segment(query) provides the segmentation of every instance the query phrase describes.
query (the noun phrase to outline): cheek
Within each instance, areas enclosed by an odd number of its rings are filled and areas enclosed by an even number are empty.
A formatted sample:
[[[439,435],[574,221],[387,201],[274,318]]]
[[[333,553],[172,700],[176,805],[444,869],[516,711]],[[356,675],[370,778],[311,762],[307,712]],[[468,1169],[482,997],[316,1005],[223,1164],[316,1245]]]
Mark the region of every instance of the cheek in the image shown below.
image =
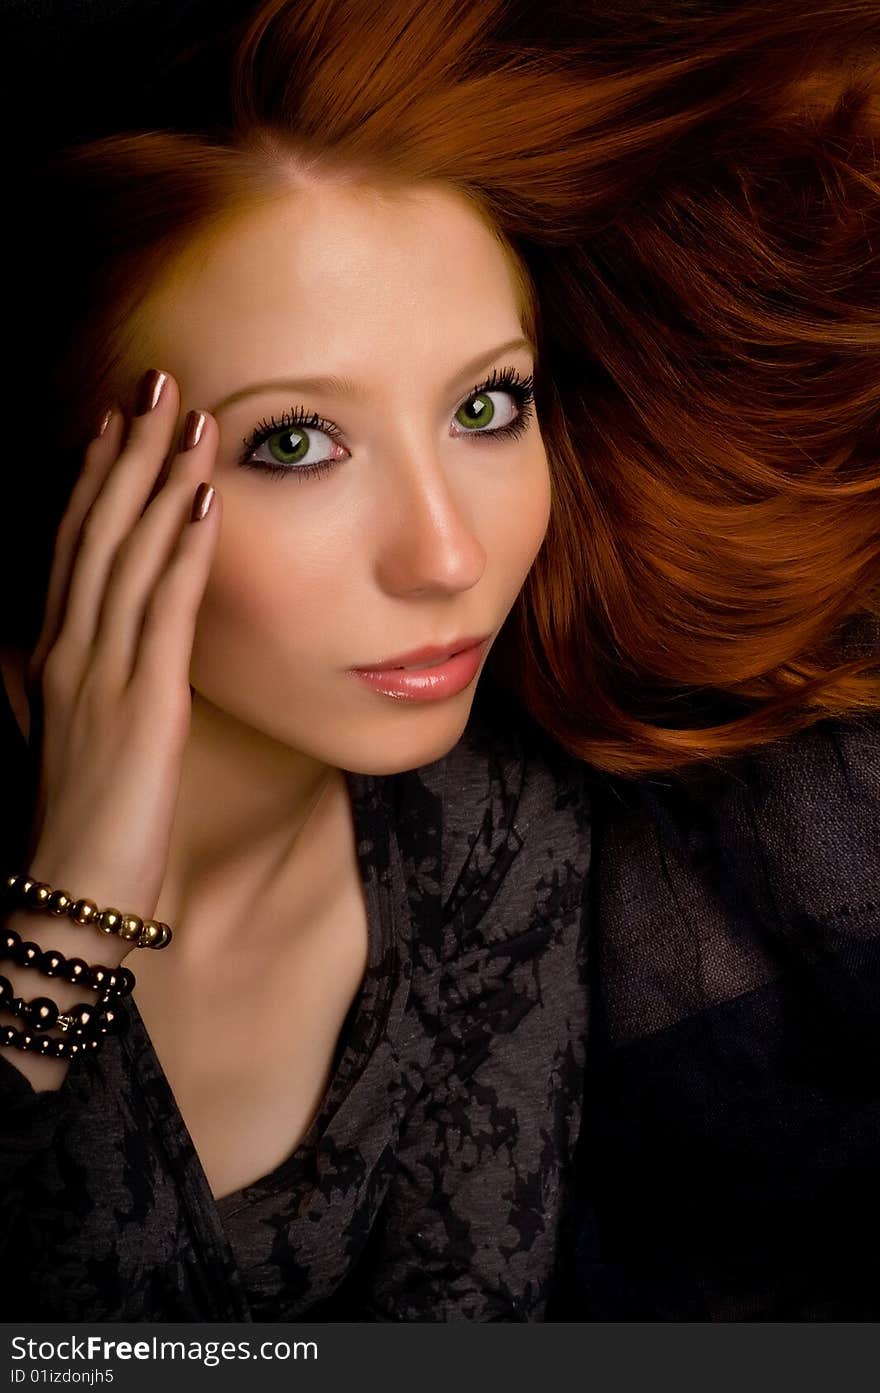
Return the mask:
[[[493,542],[495,553],[509,576],[511,585],[521,585],[541,546],[549,524],[551,500],[551,490],[546,455],[542,445],[522,472],[520,485],[504,510],[499,513],[494,528]]]
[[[243,636],[282,635],[294,640],[298,634],[307,644],[313,636],[326,631],[327,616],[337,602],[336,589],[344,572],[326,535],[318,539],[311,528],[304,538],[304,530],[289,524],[280,527],[277,520],[284,515],[282,497],[274,508],[257,516],[253,510],[233,516],[231,507],[225,512],[203,601],[203,620],[216,631],[220,627]],[[285,487],[297,487],[283,482],[277,487],[282,494]]]

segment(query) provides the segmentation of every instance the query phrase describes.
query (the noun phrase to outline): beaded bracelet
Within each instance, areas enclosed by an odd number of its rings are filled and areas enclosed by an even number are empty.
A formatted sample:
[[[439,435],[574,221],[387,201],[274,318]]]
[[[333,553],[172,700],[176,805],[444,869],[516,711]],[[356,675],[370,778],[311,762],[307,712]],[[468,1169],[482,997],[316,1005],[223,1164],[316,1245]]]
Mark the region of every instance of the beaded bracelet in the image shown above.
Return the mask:
[[[19,1030],[11,1026],[0,1026],[0,1047],[9,1046],[33,1052],[48,1058],[72,1059],[78,1055],[99,1049],[103,1043],[101,1035],[69,1040],[62,1037],[36,1034]]]
[[[10,980],[0,974],[0,1005],[26,1020],[30,1029],[22,1031],[10,1026],[0,1026],[0,1046],[12,1046],[54,1058],[73,1058],[80,1053],[99,1048],[106,1034],[124,1030],[128,1020],[112,1004],[130,993],[137,982],[134,973],[124,966],[109,968],[102,964],[90,965],[80,958],[68,958],[56,949],[43,950],[37,943],[23,940],[15,929],[0,929],[0,959],[6,958],[48,976],[90,987],[98,992],[97,1011],[88,1003],[78,1003],[64,1013],[49,997],[36,997],[27,1002],[16,996]],[[72,1040],[46,1034],[54,1025],[78,1038]]]
[[[123,914],[113,906],[100,911],[95,901],[85,898],[75,899],[65,891],[55,889],[26,875],[12,874],[4,877],[3,886],[6,909],[20,907],[59,916],[66,915],[75,923],[81,926],[91,925],[102,932],[116,935],[136,947],[160,949],[168,945],[173,937],[171,926],[164,922],[152,919],[144,920],[134,914]]]
[[[16,995],[11,980],[0,974],[0,1006],[26,1022],[26,1029],[22,1031],[12,1026],[0,1026],[0,1046],[11,1046],[52,1058],[72,1059],[81,1053],[98,1050],[108,1034],[123,1033],[128,1027],[128,1019],[113,1003],[114,997],[105,989],[96,1005],[84,1002],[76,1004],[63,1013],[49,997],[35,997],[28,1001]],[[54,1036],[47,1033],[54,1025],[63,1031],[63,1036]],[[65,1039],[68,1032],[76,1038]]]
[[[67,958],[60,950],[50,949],[44,950],[35,942],[23,940],[15,929],[0,929],[0,960],[7,958],[24,967],[31,968],[45,975],[92,988],[119,997],[130,994],[136,984],[135,974],[125,966],[110,968],[100,964],[90,965],[78,957]]]
[[[0,974],[0,1009],[9,1010],[14,1016],[21,1017],[33,1031],[45,1032],[56,1026],[64,1032],[70,1031],[79,1036],[101,1036],[124,1032],[126,1019],[120,1010],[109,1000],[100,999],[96,1004],[79,1002],[62,1012],[56,1003],[47,997],[35,997],[28,1001],[15,994],[15,989],[9,978]]]

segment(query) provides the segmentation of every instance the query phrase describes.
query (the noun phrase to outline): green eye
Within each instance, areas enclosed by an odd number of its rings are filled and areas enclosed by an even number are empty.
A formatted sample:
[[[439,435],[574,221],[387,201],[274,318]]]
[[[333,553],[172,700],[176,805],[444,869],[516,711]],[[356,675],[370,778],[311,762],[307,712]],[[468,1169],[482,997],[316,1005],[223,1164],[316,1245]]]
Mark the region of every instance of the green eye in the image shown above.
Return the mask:
[[[495,407],[491,399],[492,393],[478,393],[470,398],[459,409],[456,413],[455,418],[461,425],[467,428],[481,428],[491,423],[495,415]],[[476,405],[476,410],[469,409]]]
[[[263,421],[250,437],[242,440],[247,452],[238,461],[243,467],[257,469],[275,476],[294,475],[301,478],[310,477],[335,463],[345,452],[337,442],[334,426],[315,416],[302,420],[277,420]],[[268,458],[257,453],[258,449],[267,452]]]
[[[280,463],[290,464],[299,463],[308,451],[310,443],[308,432],[302,428],[293,427],[269,436],[265,443],[273,457]],[[287,445],[291,441],[295,442],[291,445]]]

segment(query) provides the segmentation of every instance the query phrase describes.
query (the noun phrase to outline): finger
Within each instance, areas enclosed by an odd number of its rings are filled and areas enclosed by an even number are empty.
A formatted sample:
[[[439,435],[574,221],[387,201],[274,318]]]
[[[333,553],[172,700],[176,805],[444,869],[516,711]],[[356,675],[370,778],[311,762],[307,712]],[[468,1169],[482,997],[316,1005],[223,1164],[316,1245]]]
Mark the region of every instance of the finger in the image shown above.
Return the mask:
[[[85,450],[83,465],[56,533],[44,607],[42,626],[28,663],[27,685],[32,689],[39,681],[46,655],[57,639],[67,599],[73,563],[83,519],[103,484],[119,452],[124,430],[124,415],[119,409],[113,409],[104,431],[91,440]]]
[[[177,383],[166,373],[156,405],[143,410],[131,420],[128,437],[117,460],[84,520],[74,563],[63,622],[58,643],[64,646],[66,663],[78,667],[81,674],[89,660],[90,649],[94,641],[110,572],[119,550],[137,523],[173,440],[176,428],[179,399]]]
[[[191,448],[178,451],[173,458],[164,485],[148,507],[129,538],[120,548],[109,579],[93,647],[92,671],[118,690],[131,679],[147,607],[163,573],[176,553],[198,483],[211,480],[219,436],[217,424],[209,414],[203,411],[201,437]]]
[[[214,553],[222,518],[222,499],[216,487],[207,514],[199,521],[190,521],[190,512],[182,526],[173,555],[153,591],[144,619],[130,685],[144,692],[151,704],[159,705],[164,695],[172,696],[188,688],[195,627]]]

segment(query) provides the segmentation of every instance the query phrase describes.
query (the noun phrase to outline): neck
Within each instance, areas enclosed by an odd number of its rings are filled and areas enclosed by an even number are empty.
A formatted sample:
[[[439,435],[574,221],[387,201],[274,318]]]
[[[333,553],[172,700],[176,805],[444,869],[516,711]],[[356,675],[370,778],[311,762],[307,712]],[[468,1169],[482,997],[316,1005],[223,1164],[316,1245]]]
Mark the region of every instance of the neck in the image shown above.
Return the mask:
[[[245,724],[194,692],[191,727],[182,765],[179,795],[170,843],[166,877],[156,917],[167,919],[177,933],[178,924],[189,917],[194,905],[211,903],[215,921],[241,924],[249,911],[283,887],[289,889],[301,881],[310,901],[321,868],[320,831],[332,800],[328,793],[345,791],[344,777],[339,769],[300,753]]]

